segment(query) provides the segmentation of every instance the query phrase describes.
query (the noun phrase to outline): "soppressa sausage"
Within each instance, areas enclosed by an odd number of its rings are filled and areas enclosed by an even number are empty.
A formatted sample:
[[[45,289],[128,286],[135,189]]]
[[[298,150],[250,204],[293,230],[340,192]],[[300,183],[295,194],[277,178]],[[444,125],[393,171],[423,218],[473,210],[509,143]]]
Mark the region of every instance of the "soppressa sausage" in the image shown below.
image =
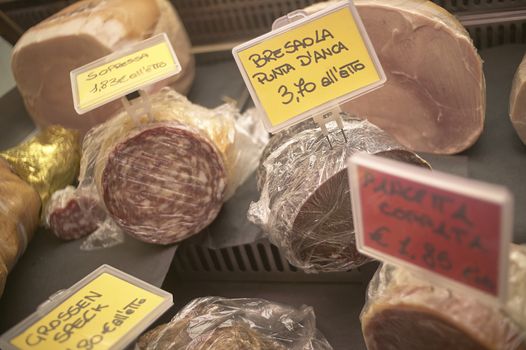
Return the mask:
[[[101,178],[102,198],[110,215],[125,232],[141,240],[152,243],[165,244],[176,242],[205,228],[217,215],[222,205],[226,186],[226,169],[221,155],[213,143],[197,131],[176,121],[154,124],[129,136],[124,140],[113,147],[107,158]]]

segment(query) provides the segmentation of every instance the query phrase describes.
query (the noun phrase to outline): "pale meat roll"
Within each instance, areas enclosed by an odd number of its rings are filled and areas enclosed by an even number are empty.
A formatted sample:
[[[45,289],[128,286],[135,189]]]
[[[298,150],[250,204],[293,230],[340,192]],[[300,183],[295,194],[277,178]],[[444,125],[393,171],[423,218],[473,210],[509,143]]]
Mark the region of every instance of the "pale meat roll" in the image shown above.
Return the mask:
[[[387,77],[387,82],[383,87],[354,99],[342,107],[345,111],[367,119],[393,136],[399,142],[412,151],[442,154],[452,154],[460,152],[474,144],[482,132],[486,108],[485,83],[481,60],[468,33],[455,17],[439,6],[428,0],[355,0],[355,4]],[[337,2],[327,2],[314,5],[305,10],[311,14]]]
[[[29,113],[37,125],[41,127],[57,124],[73,129],[77,129],[84,133],[92,127],[110,118],[121,106],[119,101],[107,104],[81,116],[77,114],[73,106],[69,71],[162,32],[167,33],[183,69],[181,74],[150,87],[152,91],[169,84],[181,93],[185,93],[189,90],[194,74],[194,61],[190,49],[191,45],[182,23],[168,0],[84,0],[73,4],[28,30],[15,45],[12,58],[12,68],[14,77]]]

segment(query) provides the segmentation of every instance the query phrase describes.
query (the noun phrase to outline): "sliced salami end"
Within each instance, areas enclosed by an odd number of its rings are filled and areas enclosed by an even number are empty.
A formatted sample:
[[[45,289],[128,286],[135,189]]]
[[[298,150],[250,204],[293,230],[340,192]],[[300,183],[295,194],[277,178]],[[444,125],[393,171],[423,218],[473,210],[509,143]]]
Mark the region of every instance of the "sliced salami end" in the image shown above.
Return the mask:
[[[219,212],[223,202],[226,184],[226,173],[223,158],[212,143],[196,131],[175,122],[165,122],[141,131],[115,146],[109,155],[101,177],[102,196],[108,211],[117,224],[127,233],[145,242],[170,245],[200,231],[212,222]]]
[[[106,216],[106,213],[95,198],[78,193],[71,186],[55,193],[49,203],[47,211],[48,212],[47,219],[48,226],[57,237],[66,240],[72,240],[81,238],[95,231]]]

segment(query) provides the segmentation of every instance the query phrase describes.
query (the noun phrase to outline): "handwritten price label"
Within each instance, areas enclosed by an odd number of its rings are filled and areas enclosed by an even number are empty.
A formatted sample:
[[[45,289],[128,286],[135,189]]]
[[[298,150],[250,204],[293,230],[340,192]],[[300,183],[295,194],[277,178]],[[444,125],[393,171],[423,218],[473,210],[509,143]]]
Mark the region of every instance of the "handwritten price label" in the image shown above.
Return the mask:
[[[275,132],[307,118],[330,107],[381,86],[385,81],[385,75],[353,4],[349,1],[332,7],[286,26],[234,48],[233,53],[235,58],[253,99],[263,115],[266,128],[271,132]]]
[[[71,82],[75,109],[79,115],[141,88],[172,76],[180,72],[181,67],[166,34],[162,33],[119,52],[109,55],[71,72]]]
[[[473,291],[483,298],[503,301],[506,296],[508,255],[512,226],[512,197],[505,188],[423,169],[374,156],[359,154],[350,159],[348,168],[352,191],[353,215],[356,230],[358,250],[380,260],[415,269],[434,282],[449,287]]]
[[[43,350],[93,350],[122,349],[152,322],[172,305],[172,299],[170,294],[151,286],[146,289],[136,283],[131,282],[134,278],[114,269],[106,267],[105,271],[99,274],[42,317],[41,314],[29,318],[2,337],[2,349]],[[136,280],[141,284],[147,285],[143,281]]]

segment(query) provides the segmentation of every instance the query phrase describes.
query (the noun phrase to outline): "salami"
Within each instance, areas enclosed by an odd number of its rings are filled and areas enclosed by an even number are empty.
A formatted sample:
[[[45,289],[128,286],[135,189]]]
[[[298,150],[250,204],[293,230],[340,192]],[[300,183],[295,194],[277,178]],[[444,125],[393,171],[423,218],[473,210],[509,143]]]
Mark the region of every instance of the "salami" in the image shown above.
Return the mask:
[[[210,224],[217,215],[222,205],[226,186],[226,169],[221,155],[211,141],[195,130],[177,122],[164,122],[159,124],[151,125],[114,146],[107,159],[101,179],[102,198],[110,215],[125,232],[141,240],[152,243],[165,244],[177,242],[189,235],[198,232]]]
[[[100,205],[96,196],[93,196],[92,191],[84,191],[83,195],[73,187],[69,186],[64,189],[54,193],[46,208],[47,213],[45,219],[47,225],[57,237],[66,240],[74,240],[85,236],[95,231],[104,220],[106,216],[104,208]]]
[[[343,110],[367,119],[390,134],[405,147],[414,151],[441,154],[458,153],[473,145],[482,132],[485,115],[485,82],[480,58],[467,31],[455,17],[439,6],[428,0],[355,0],[356,7],[387,76],[386,85],[342,105]],[[310,13],[324,8],[328,3],[319,3],[305,10]]]
[[[405,269],[384,265],[377,273],[368,287],[368,299],[361,316],[362,328],[368,350],[419,350],[423,349],[436,350],[451,349],[474,350],[526,350],[526,297],[524,293],[524,286],[526,279],[526,247],[513,246],[510,260],[509,299],[504,311],[479,301],[470,295],[435,286],[425,280],[421,280]]]
[[[101,247],[99,242],[103,241],[102,246],[113,245],[123,232],[145,242],[159,244],[170,244],[178,242],[201,231],[215,219],[227,197],[232,194],[254,170],[266,140],[251,114],[241,115],[234,106],[226,104],[211,110],[191,103],[186,98],[170,88],[164,88],[147,98],[150,112],[144,115],[132,116],[123,111],[88,132],[83,140],[78,189],[68,189],[56,195],[53,204],[48,211],[48,222],[58,236],[64,239],[75,239],[94,231],[83,248],[89,249]],[[98,244],[88,243],[91,239]]]
[[[249,211],[249,219],[260,226],[268,235],[270,240],[279,247],[290,262],[308,272],[333,271],[345,271],[370,261],[356,250],[350,197],[346,166],[346,159],[356,152],[362,151],[426,167],[427,163],[415,154],[406,150],[383,131],[366,121],[349,119],[344,122],[347,143],[339,131],[331,134],[333,149],[315,125],[310,122],[300,125],[291,130],[276,135],[269,143],[265,151],[258,174],[258,184],[261,194],[259,201],[251,204]]]
[[[239,149],[240,144],[246,145],[250,155],[262,148],[251,144],[247,138],[238,138],[235,120],[235,108],[222,106],[212,110],[192,104],[183,96],[168,87],[149,97],[152,113],[132,118],[126,113],[120,113],[92,130],[85,136],[83,144],[79,185],[76,191],[80,197],[92,197],[105,209],[108,234],[115,228],[145,242],[159,244],[172,244],[197,233],[210,224],[219,213],[228,190],[232,191],[239,183],[242,174],[234,174],[233,169],[241,169],[238,164],[247,150]],[[66,227],[63,236],[76,237],[94,226],[73,224]],[[56,212],[58,218],[64,218],[63,224],[72,223],[71,219],[66,219],[66,209],[75,212],[77,205],[73,202],[67,206],[64,202],[62,211]],[[94,217],[96,213],[76,212],[81,218]]]

